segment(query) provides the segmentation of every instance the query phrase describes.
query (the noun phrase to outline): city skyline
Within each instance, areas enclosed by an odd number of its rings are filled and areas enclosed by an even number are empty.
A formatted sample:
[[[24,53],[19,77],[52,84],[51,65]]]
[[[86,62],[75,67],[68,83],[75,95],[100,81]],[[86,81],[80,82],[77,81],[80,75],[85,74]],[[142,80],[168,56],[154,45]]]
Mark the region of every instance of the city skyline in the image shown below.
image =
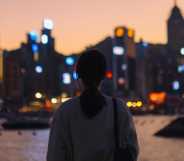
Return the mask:
[[[0,22],[1,27],[0,38],[0,47],[4,49],[14,49],[20,46],[21,41],[26,41],[26,33],[30,31],[35,30],[39,33],[42,26],[42,22],[44,18],[49,18],[53,20],[54,24],[53,36],[56,38],[56,49],[60,52],[67,54],[78,52],[80,51],[90,44],[94,44],[101,40],[108,35],[112,35],[115,26],[122,25],[135,29],[136,33],[136,40],[142,37],[146,41],[156,43],[167,43],[167,37],[166,22],[169,16],[171,9],[174,4],[174,0],[164,0],[158,4],[154,1],[140,0],[142,1],[134,0],[126,1],[122,2],[119,0],[112,2],[112,0],[105,2],[105,0],[99,1],[88,2],[81,0],[76,2],[71,0],[60,2],[58,0],[52,1],[46,0],[48,1],[38,0],[40,1],[21,2],[18,0],[12,1],[9,0],[1,2],[0,11],[2,18]],[[177,3],[181,10],[184,10],[184,2],[178,0]]]

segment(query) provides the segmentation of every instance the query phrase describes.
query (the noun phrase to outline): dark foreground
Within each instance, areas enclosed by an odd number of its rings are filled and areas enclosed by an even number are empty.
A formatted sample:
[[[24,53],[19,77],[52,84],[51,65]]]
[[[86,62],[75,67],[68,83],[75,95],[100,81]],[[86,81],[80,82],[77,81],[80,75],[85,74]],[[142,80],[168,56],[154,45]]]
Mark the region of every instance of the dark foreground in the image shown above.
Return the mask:
[[[161,116],[137,116],[134,118],[138,135],[140,147],[140,152],[139,161],[182,161],[184,157],[184,142],[184,138],[182,139],[157,137],[153,135],[176,118],[175,117]],[[45,161],[49,132],[48,128],[47,130],[15,131],[1,131],[0,136],[0,160],[5,161]]]

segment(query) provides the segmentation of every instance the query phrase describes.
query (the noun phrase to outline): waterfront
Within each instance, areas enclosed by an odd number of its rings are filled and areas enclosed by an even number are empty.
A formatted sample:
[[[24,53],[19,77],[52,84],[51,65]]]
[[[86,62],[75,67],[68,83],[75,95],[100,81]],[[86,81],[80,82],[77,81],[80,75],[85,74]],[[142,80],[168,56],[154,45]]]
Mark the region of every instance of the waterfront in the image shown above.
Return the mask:
[[[140,152],[139,161],[182,161],[184,157],[184,143],[184,139],[179,139],[165,138],[157,137],[153,136],[153,134],[172,121],[176,117],[162,116],[137,116],[134,118],[139,139],[140,148]],[[16,131],[1,131],[0,140],[0,160],[5,161],[45,161],[46,155],[47,146],[48,142],[49,130],[37,130],[35,131],[31,130],[31,131]]]

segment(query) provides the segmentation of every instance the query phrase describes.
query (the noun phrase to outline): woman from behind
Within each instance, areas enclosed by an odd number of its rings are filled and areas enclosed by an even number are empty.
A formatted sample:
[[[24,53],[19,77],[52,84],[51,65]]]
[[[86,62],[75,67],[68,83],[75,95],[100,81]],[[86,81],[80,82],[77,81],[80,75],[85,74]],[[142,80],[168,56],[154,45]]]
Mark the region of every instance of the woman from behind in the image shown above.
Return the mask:
[[[82,86],[82,93],[79,97],[75,97],[66,102],[62,105],[59,108],[55,113],[50,134],[47,156],[47,161],[114,161],[115,150],[114,121],[114,105],[111,97],[106,96],[100,92],[99,87],[101,82],[105,76],[106,70],[106,63],[105,58],[103,54],[96,50],[90,50],[83,53],[80,57],[77,64],[76,69],[78,76],[80,79],[80,83]],[[120,137],[119,144],[129,150],[125,152],[129,154],[130,158],[127,158],[127,155],[125,161],[136,161],[138,154],[138,147],[137,138],[131,115],[127,108],[123,104],[119,99],[116,99],[117,110],[118,116],[118,127],[119,129],[118,134]]]

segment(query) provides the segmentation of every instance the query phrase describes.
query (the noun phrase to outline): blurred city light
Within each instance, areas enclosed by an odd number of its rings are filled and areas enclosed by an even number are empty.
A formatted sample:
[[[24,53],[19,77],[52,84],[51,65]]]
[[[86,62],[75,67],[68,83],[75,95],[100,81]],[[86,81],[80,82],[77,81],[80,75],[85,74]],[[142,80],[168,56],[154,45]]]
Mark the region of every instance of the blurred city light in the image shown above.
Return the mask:
[[[71,77],[70,73],[63,73],[62,77],[63,79],[63,83],[66,84],[70,84],[71,82]]]
[[[123,72],[124,71],[127,70],[127,64],[123,64],[122,67]]]
[[[43,25],[45,29],[52,30],[54,25],[52,20],[50,19],[44,19]]]
[[[124,28],[120,27],[119,27],[115,29],[115,35],[116,37],[120,37],[124,36],[125,32]]]
[[[106,73],[106,77],[110,79],[112,79],[112,75],[113,77],[112,72],[113,71],[107,71]]]
[[[123,78],[119,78],[118,80],[118,84],[123,85],[125,84],[125,79]]]
[[[59,102],[58,101],[57,98],[52,98],[51,101],[51,103],[55,104]]]
[[[43,71],[43,70],[42,66],[38,65],[35,67],[36,74],[37,73],[42,73]]]
[[[178,68],[178,72],[180,73],[184,72],[184,65],[179,65]]]
[[[67,98],[62,98],[61,102],[63,103],[69,100],[70,99],[72,98],[69,97]]]
[[[142,44],[144,47],[148,47],[148,43],[147,42],[143,42]]]
[[[180,52],[182,56],[183,54],[184,56],[184,48],[181,48]]]
[[[166,98],[166,93],[164,92],[152,92],[154,93],[150,93],[149,96],[149,100],[153,103],[157,104],[161,104],[165,102]]]
[[[41,40],[42,44],[47,44],[48,42],[48,36],[45,34],[44,33],[41,37]]]
[[[73,57],[68,57],[65,59],[65,63],[68,65],[72,65],[70,66],[74,65],[75,62]]]
[[[127,104],[127,107],[131,108],[131,107],[135,108],[139,108],[143,106],[143,102],[141,101],[127,101],[126,106]]]
[[[38,45],[36,44],[32,44],[32,49],[33,53],[37,53],[39,49]]]
[[[123,55],[125,51],[125,49],[123,47],[119,46],[115,46],[114,45],[113,50],[114,55]]]
[[[142,101],[138,101],[137,103],[137,107],[142,107],[143,106],[143,102]]]
[[[33,56],[35,61],[38,61],[39,59],[39,54],[38,53],[34,53],[34,55]]]
[[[38,39],[38,35],[35,31],[31,31],[30,33],[29,31],[29,35],[31,40],[36,42]]]
[[[39,99],[42,98],[42,94],[40,92],[36,92],[38,93],[35,93],[35,98]]]
[[[73,79],[76,80],[78,79],[78,75],[74,70],[73,75]]]
[[[180,89],[180,85],[179,81],[174,81],[172,85],[174,91],[175,90],[179,90]]]
[[[134,37],[134,30],[133,29],[129,29],[128,32],[128,37],[130,37],[130,38]]]
[[[132,103],[133,102],[129,101],[126,103],[127,107],[130,107],[128,108],[132,107]]]
[[[62,98],[64,98],[68,97],[68,94],[65,92],[64,91],[61,95]]]

